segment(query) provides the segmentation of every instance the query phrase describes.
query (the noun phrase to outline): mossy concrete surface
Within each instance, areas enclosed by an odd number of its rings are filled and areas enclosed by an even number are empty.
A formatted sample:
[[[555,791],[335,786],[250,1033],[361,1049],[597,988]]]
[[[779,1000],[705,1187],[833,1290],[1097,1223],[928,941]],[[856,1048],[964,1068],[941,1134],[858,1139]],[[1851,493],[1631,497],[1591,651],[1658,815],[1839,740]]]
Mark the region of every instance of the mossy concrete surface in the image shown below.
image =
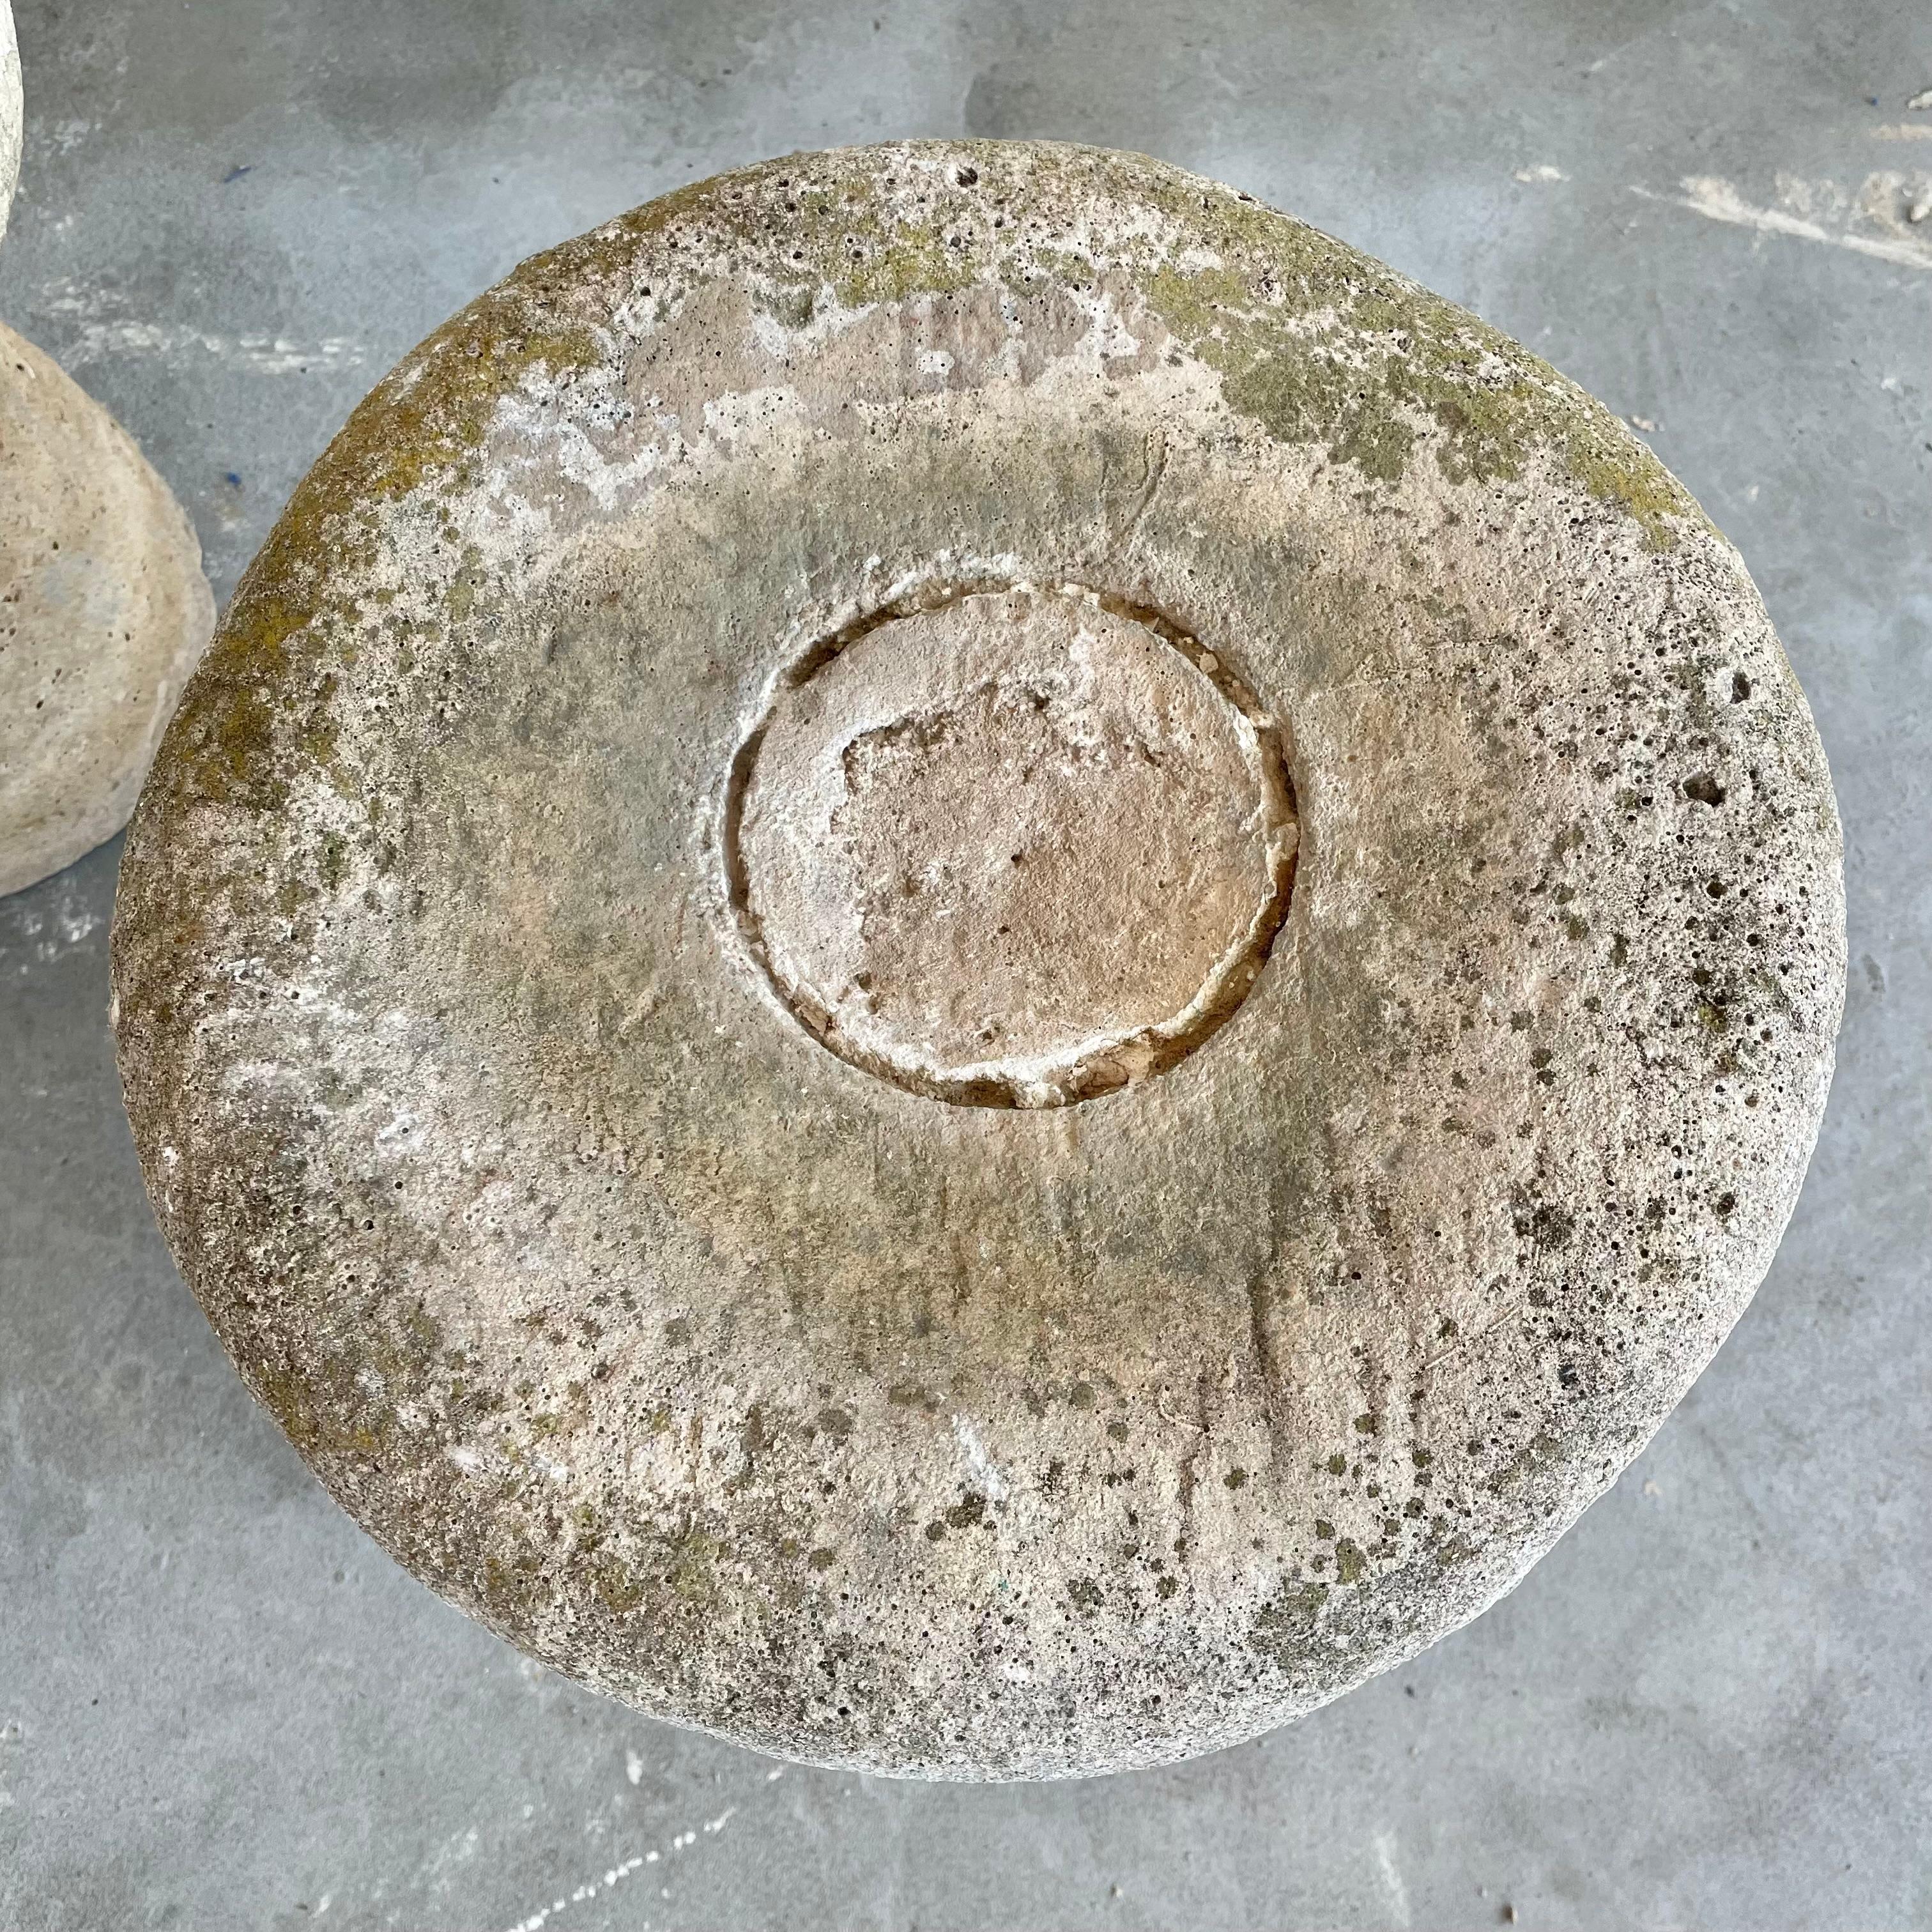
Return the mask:
[[[116,1034],[134,1136],[170,1245],[247,1381],[334,1495],[424,1580],[548,1663],[648,1711],[800,1758],[932,1778],[1046,1778],[1151,1764],[1231,1744],[1315,1708],[1465,1622],[1513,1584],[1646,1441],[1742,1310],[1788,1218],[1822,1110],[1844,987],[1839,829],[1812,720],[1738,558],[1630,429],[1532,355],[1376,262],[1246,194],[1144,158],[1066,145],[937,142],[792,156],[682,190],[528,262],[383,380],[304,482],[238,591],[166,736],[128,838],[116,928]],[[1021,1051],[1019,1105],[992,1108],[869,1071],[874,1004],[977,1011],[988,1039],[1075,970],[1076,1033],[1164,1022],[1270,902],[1270,865],[1198,935],[1230,859],[1160,820],[1139,773],[1185,758],[1251,818],[1259,773],[1214,778],[1209,733],[1084,697],[1097,646],[1036,584],[1159,614],[1204,702],[1225,663],[1282,745],[1300,829],[1287,920],[1239,1010],[1186,1058],[1060,1090]],[[919,814],[966,814],[974,781],[853,847],[813,891],[929,898],[909,952],[880,910],[776,991],[778,928],[748,925],[733,859],[734,780],[779,689],[858,633],[822,804],[749,792],[748,854],[776,812],[817,856],[868,809],[857,771],[871,738],[932,736],[959,704],[1017,704],[1072,775],[986,858],[1041,867],[1094,809],[1045,907],[1000,917],[962,851],[921,883]],[[898,674],[868,686],[883,612],[949,598],[990,617],[971,679],[930,716]],[[1136,911],[1144,960],[1206,953],[1150,1015],[1078,923],[1154,842],[1175,903]],[[1081,805],[1116,746],[1138,790]],[[797,1003],[853,1015],[835,1056]],[[956,915],[988,931],[935,952],[923,927]],[[1006,948],[1058,950],[1002,992]],[[984,731],[982,784],[1023,782]]]
[[[1292,211],[1450,298],[1598,395],[1690,487],[1761,587],[1819,721],[1848,832],[1852,983],[1825,1137],[1765,1287],[1686,1400],[1610,1491],[1496,1609],[1400,1667],[1246,1746],[1113,1779],[980,1788],[780,1765],[644,1716],[546,1670],[416,1583],[332,1501],[246,1389],[163,1246],[132,1154],[111,1059],[106,962],[112,848],[0,906],[0,1920],[34,1928],[174,1921],[209,1925],[1333,1924],[1826,1926],[1912,1922],[1928,1882],[1916,1581],[1928,1562],[1915,1312],[1925,1251],[1924,895],[1916,886],[1915,720],[1926,709],[1916,490],[1930,429],[1908,359],[1924,278],[1853,248],[1711,219],[1679,177],[1723,177],[1744,212],[1806,188],[1811,226],[1834,232],[1868,174],[1910,172],[1913,16],[1503,10],[1172,15],[1030,5],[995,20],[926,10],[27,8],[28,169],[0,251],[0,312],[45,345],[138,436],[194,518],[225,598],[302,477],[384,370],[520,260],[749,157],[915,131],[1063,135],[1181,161]],[[653,1016],[627,1000],[619,947],[562,942],[544,959],[508,926],[456,1003],[502,998],[510,976],[532,1013],[584,1025],[572,1053],[608,1059],[604,1040]],[[652,1572],[628,1566],[621,1526],[572,1524],[600,1616],[704,1615],[725,1540],[705,1521],[668,1525]],[[596,802],[623,741],[592,743],[597,604],[549,639],[554,711],[502,721],[506,758],[530,760],[575,713],[597,768],[556,788],[542,809],[575,813],[620,866],[636,865]],[[1310,1535],[1334,1552],[1256,1611],[1252,1639],[1282,1655],[1378,1587],[1379,1525],[1317,1504]],[[1144,436],[1047,450],[1070,502],[1105,496],[1112,530],[1130,524],[1154,468]],[[1068,1376],[1046,1420],[1069,1495],[1088,1440],[1120,1448],[1117,1393],[1089,1372]],[[1676,568],[1699,529],[1666,507],[1658,548],[1557,451],[1556,485],[1633,556]],[[1412,1444],[1401,1410],[1342,1406],[1319,1459],[1324,1489]],[[1556,802],[1540,850],[1552,855],[1547,956],[1588,952],[1601,913],[1560,869],[1570,818]],[[1456,480],[1450,427],[1420,400],[1398,418],[1416,435],[1404,475],[1477,491],[1522,489],[1532,470]],[[1534,1252],[1587,1251],[1589,1218],[1558,1190],[1510,1203],[1510,1238]],[[1002,1532],[994,1498],[938,1498],[914,1536],[941,1562]],[[1493,1049],[1530,1092],[1562,1090],[1564,1045],[1505,1018]],[[883,1401],[943,1443],[956,1400],[919,1364],[892,1366]],[[1270,1463],[1244,1449],[1196,1467],[1209,1511],[1264,1503]],[[316,829],[316,881],[373,885],[364,825],[345,815]],[[554,1461],[576,1455],[582,1406],[566,1384],[532,1408],[524,1441]],[[1692,977],[1684,1042],[1736,1049],[1736,1003]],[[340,770],[342,699],[307,693],[302,763]],[[410,1310],[370,1334],[371,1377],[440,1344]],[[807,1419],[855,1456],[878,1421],[843,1398],[817,1395]],[[1410,656],[1362,663],[1354,700],[1422,696]],[[1272,1348],[1282,1312],[1249,1277],[1226,1318]],[[708,547],[700,532],[679,568],[764,567],[749,535]],[[472,611],[492,594],[487,550],[458,557],[448,602]],[[760,1406],[736,1456],[793,1453],[784,1411]],[[703,1306],[668,1320],[659,1345],[694,1354],[712,1345]],[[653,1456],[686,1452],[669,1396],[640,1418]],[[1145,1091],[1214,1064],[1288,952],[1228,1027]],[[953,499],[998,493],[979,446],[956,452]],[[796,290],[776,283],[752,328],[810,324]],[[890,1314],[944,1330],[950,1276]],[[1736,796],[1699,766],[1685,808],[1721,818]],[[1210,322],[1205,359],[1267,298],[1256,290]],[[1109,1576],[1078,1577],[1066,1592],[1088,1620],[1108,1613]],[[833,1540],[806,1540],[800,1586],[838,1576]],[[1172,451],[1142,529],[1166,512],[1188,466]],[[1534,1430],[1491,1472],[1540,1480]],[[273,792],[238,734],[235,799]],[[1402,505],[1396,485],[1336,464],[1364,501]],[[1432,1121],[1445,1143],[1488,1124],[1446,1103]],[[608,1016],[554,1005],[557,983],[591,988]],[[1333,799],[1296,804],[1334,850]],[[1101,1108],[1048,1111],[1082,1135]],[[1272,434],[1230,404],[1231,436]]]

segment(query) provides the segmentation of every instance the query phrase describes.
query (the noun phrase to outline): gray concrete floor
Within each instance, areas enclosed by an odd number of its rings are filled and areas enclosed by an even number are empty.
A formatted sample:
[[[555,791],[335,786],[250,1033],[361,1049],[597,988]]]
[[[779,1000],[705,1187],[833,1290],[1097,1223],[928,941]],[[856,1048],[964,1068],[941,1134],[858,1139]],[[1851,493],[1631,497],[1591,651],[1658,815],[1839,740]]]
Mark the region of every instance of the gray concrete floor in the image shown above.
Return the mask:
[[[1904,104],[1932,81],[1932,14],[1910,0],[1262,5],[1250,0],[834,0],[798,13],[754,0],[28,0],[18,8],[29,119],[23,190],[0,261],[0,309],[122,416],[192,510],[223,598],[292,485],[357,399],[408,346],[526,254],[684,181],[782,150],[922,134],[1061,136],[1145,150],[1232,181],[1380,255],[1522,338],[1634,419],[1744,551],[1820,716],[1847,826],[1853,980],[1830,1118],[1796,1220],[1753,1310],[1651,1450],[1510,1600],[1410,1666],[1264,1742],[1169,1771],[1047,1788],[923,1787],[804,1771],[642,1720],[531,1666],[403,1575],[330,1504],[234,1376],[167,1258],[147,1210],[117,1096],[104,1012],[116,847],[0,906],[0,1927],[474,1928],[1486,1926],[1820,1928],[1932,1925],[1932,1664],[1924,1610],[1932,1431],[1926,1328],[1932,912],[1924,858],[1932,660],[1932,227],[1900,212],[1932,172],[1932,116]]]

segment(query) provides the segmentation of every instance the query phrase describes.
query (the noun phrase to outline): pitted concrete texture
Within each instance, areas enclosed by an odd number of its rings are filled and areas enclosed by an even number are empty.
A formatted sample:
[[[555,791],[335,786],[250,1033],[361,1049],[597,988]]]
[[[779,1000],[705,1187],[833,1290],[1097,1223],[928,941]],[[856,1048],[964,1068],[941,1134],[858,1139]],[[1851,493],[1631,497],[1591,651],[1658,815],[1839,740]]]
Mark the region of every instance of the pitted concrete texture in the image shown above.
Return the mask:
[[[1839,830],[1812,720],[1738,557],[1628,428],[1522,348],[1370,260],[1236,191],[1138,157],[1047,144],[930,143],[793,156],[682,190],[533,260],[444,327],[378,388],[303,484],[242,585],[168,734],[128,838],[116,925],[117,1033],[134,1138],[175,1256],[250,1385],[333,1493],[412,1570],[548,1664],[649,1711],[800,1758],[922,1776],[1033,1778],[1125,1768],[1224,1746],[1312,1708],[1466,1622],[1514,1583],[1646,1441],[1742,1310],[1789,1217],[1823,1106],[1844,988]],[[1153,1078],[1149,1042],[1238,969],[1272,917],[1273,951],[1225,1025]],[[1290,788],[1300,850],[1282,920]],[[1101,601],[1163,616],[1174,644]]]
[[[1130,9],[1040,0],[1004,8],[481,4],[460,10],[259,4],[18,9],[28,86],[28,164],[0,261],[0,310],[125,423],[194,518],[222,601],[298,482],[370,386],[428,332],[539,248],[752,157],[918,134],[1067,137],[1159,154],[1291,209],[1483,316],[1630,418],[1744,556],[1816,715],[1846,825],[1852,973],[1820,1148],[1771,1272],[1722,1350],[1640,1458],[1508,1598],[1401,1668],[1246,1746],[1125,1777],[1030,1785],[938,1785],[798,1767],[644,1718],[536,1665],[415,1582],[333,1504],[243,1385],[168,1256],[143,1195],[112,1067],[106,951],[118,844],[0,906],[0,1921],[34,1932],[132,1924],[614,1932],[724,1927],[1485,1928],[1684,1925],[1858,1932],[1920,1920],[1932,1885],[1932,1693],[1922,1676],[1922,1580],[1932,1563],[1923,1310],[1932,1239],[1932,904],[1919,859],[1932,656],[1924,520],[1932,416],[1919,361],[1927,280],[1906,194],[1925,175],[1908,100],[1932,81],[1923,8],[1604,6]],[[1227,1044],[1228,1028],[1144,1087],[1156,1091]],[[1078,1131],[1103,1101],[1035,1114]]]

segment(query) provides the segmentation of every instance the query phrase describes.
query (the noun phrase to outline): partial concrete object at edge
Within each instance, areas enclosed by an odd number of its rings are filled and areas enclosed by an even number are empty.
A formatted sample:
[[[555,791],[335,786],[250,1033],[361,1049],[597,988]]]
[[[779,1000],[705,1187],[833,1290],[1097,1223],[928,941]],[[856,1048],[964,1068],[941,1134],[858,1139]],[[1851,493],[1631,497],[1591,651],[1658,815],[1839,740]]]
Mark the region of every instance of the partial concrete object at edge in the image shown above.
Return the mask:
[[[48,357],[3,325],[0,330],[0,896],[18,890],[62,868],[124,824],[176,698],[212,630],[214,610],[193,526],[128,434]]]
[[[1520,346],[1362,255],[1198,176],[1100,150],[974,142],[801,156],[683,190],[530,262],[424,344],[365,404],[290,503],[185,698],[130,833],[115,940],[121,1064],[148,1184],[177,1260],[249,1382],[334,1495],[417,1574],[548,1662],[652,1712],[791,1754],[924,1775],[1034,1777],[1150,1763],[1228,1743],[1312,1708],[1466,1621],[1511,1586],[1642,1445],[1742,1312],[1789,1216],[1823,1105],[1844,980],[1838,828],[1811,720],[1736,552],[1609,413]],[[1299,869],[1268,959],[1220,1030],[1078,1105],[952,1105],[826,1050],[814,1030],[868,992],[773,971],[731,836],[749,748],[842,651],[884,626],[1046,586],[1144,615],[1152,634],[1252,693],[1286,747]],[[1032,700],[1042,758],[1172,757],[1172,739],[1112,724],[1027,636],[1030,669],[863,729],[999,745],[985,720]],[[876,1058],[930,1072],[929,1042],[898,1023]],[[986,899],[921,862],[962,916]]]
[[[4,238],[18,176],[22,145],[23,112],[20,65],[16,32],[8,0],[0,0],[0,238]]]

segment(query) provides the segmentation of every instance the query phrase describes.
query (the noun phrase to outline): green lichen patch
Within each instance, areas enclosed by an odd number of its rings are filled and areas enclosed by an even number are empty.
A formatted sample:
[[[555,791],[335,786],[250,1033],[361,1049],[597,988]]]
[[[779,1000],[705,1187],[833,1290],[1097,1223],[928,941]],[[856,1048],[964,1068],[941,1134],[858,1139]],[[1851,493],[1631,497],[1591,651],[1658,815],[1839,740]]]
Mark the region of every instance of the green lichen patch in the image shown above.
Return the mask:
[[[1316,1580],[1285,1584],[1260,1610],[1249,1639],[1251,1648],[1271,1660],[1283,1672],[1292,1675],[1304,1671],[1321,1654],[1316,1642],[1322,1612],[1330,1594],[1330,1586]]]
[[[1286,443],[1321,446],[1378,484],[1399,484],[1425,439],[1441,472],[1450,483],[1518,481],[1532,452],[1547,447],[1594,497],[1621,506],[1640,524],[1649,548],[1668,550],[1677,540],[1670,519],[1700,515],[1689,494],[1602,408],[1517,344],[1452,304],[1406,284],[1377,264],[1285,217],[1249,208],[1233,217],[1217,210],[1228,243],[1222,266],[1207,268],[1162,266],[1146,281],[1148,304],[1183,346],[1220,373],[1228,404]]]
[[[725,254],[731,272],[757,278],[759,304],[789,326],[800,327],[810,320],[819,289],[829,284],[839,302],[850,309],[952,292],[983,278],[994,254],[991,210],[962,189],[956,174],[924,173],[908,161],[874,155],[794,157],[694,186],[612,224],[630,238],[680,241],[686,235],[702,254]]]

